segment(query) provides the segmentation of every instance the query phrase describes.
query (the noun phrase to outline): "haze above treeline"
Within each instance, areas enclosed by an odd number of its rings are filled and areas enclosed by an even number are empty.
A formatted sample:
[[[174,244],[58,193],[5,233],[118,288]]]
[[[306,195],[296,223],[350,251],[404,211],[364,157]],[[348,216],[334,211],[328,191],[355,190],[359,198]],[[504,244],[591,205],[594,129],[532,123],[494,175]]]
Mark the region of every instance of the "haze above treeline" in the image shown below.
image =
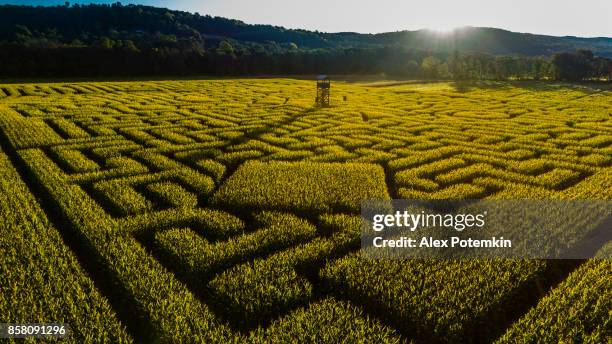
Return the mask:
[[[0,62],[4,62],[0,75],[34,75],[37,67],[31,66],[43,60],[56,65],[39,70],[44,74],[65,74],[67,67],[56,64],[72,62],[77,71],[68,74],[88,74],[87,68],[96,68],[101,73],[109,72],[103,60],[93,63],[99,56],[107,57],[109,62],[115,63],[123,59],[129,64],[143,62],[156,63],[157,67],[131,69],[140,74],[164,74],[164,69],[180,73],[242,74],[255,73],[308,73],[316,71],[338,73],[401,72],[404,64],[416,74],[415,62],[420,69],[426,56],[436,58],[440,65],[454,56],[486,56],[493,59],[502,56],[517,60],[548,59],[558,53],[588,50],[595,56],[612,57],[612,38],[558,37],[511,32],[502,29],[466,27],[443,33],[427,30],[390,32],[380,34],[334,33],[289,29],[268,25],[249,25],[241,21],[141,5],[117,5],[81,5],[46,7],[13,6],[9,5],[0,6],[0,42],[5,53],[0,53]],[[7,71],[7,64],[17,69]],[[160,60],[173,60],[160,64]]]
[[[204,39],[212,46],[224,39],[233,39],[248,46],[261,45],[269,49],[269,45],[275,43],[286,49],[294,48],[291,42],[301,49],[364,47],[371,47],[395,45],[409,48],[442,51],[456,50],[504,55],[548,56],[557,52],[575,49],[588,49],[599,55],[612,57],[612,38],[602,37],[598,38],[560,37],[512,32],[495,28],[462,27],[448,32],[439,32],[431,30],[401,31],[377,34],[343,33],[325,33],[316,31],[296,30],[269,25],[248,25],[242,21],[140,5],[74,5],[69,7],[63,6],[50,7],[0,6],[0,40],[11,40],[15,38],[15,25],[25,25],[31,31],[38,32],[39,37],[49,30],[55,30],[57,34],[47,38],[58,43],[69,44],[76,40],[89,45],[102,37],[129,39],[142,44],[148,33],[161,33],[175,36],[179,39]]]

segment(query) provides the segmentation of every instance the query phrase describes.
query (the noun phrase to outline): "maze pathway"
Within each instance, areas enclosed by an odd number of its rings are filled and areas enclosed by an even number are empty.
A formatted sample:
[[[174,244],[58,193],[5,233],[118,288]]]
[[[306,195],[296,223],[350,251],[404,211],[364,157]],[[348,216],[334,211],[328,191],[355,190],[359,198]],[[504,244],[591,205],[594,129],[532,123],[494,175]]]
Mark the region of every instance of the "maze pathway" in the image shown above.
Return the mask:
[[[380,87],[337,83],[330,108],[312,108],[312,85],[304,81],[273,79],[8,85],[0,85],[1,144],[47,212],[57,212],[56,229],[73,238],[88,268],[116,287],[108,297],[113,307],[123,309],[117,316],[136,341],[160,340],[179,342],[182,337],[208,342],[283,340],[291,334],[314,340],[330,340],[336,334],[382,342],[434,339],[491,341],[538,302],[541,296],[576,267],[544,262],[497,262],[403,264],[366,261],[359,256],[359,200],[366,198],[612,198],[612,94],[581,89],[502,85],[460,91],[447,84],[423,84]],[[497,326],[475,338],[475,332],[493,318]],[[543,288],[538,294],[529,291],[536,285]],[[303,328],[291,327],[294,322],[303,323]]]

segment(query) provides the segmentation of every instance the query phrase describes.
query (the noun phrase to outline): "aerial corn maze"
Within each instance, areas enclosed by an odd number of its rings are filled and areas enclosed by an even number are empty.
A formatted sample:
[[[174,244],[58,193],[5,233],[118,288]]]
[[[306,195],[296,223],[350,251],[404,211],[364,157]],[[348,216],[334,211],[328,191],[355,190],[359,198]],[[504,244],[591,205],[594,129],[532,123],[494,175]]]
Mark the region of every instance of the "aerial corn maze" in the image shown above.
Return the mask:
[[[364,199],[612,199],[612,92],[593,86],[575,86],[538,83],[484,83],[469,85],[446,83],[333,83],[330,107],[314,107],[314,82],[284,79],[0,84],[0,181],[2,226],[0,230],[0,322],[22,323],[49,322],[70,324],[72,342],[188,342],[223,343],[326,342],[417,343],[440,342],[523,342],[610,343],[612,336],[612,263],[608,260],[370,260],[360,254],[360,202]]]

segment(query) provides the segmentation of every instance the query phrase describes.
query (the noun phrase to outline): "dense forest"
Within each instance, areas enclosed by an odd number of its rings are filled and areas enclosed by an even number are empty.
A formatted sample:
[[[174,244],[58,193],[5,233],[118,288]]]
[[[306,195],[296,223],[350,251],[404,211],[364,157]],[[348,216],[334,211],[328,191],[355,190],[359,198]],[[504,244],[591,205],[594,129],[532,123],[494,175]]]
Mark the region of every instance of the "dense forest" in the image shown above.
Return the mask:
[[[149,75],[237,75],[272,74],[363,74],[382,73],[407,77],[439,79],[554,79],[571,81],[612,79],[612,38],[555,37],[517,33],[491,28],[461,28],[445,35],[427,30],[394,32],[381,34],[327,33],[288,29],[267,25],[251,25],[235,20],[139,5],[67,5],[52,7],[0,6],[0,77],[136,76]]]

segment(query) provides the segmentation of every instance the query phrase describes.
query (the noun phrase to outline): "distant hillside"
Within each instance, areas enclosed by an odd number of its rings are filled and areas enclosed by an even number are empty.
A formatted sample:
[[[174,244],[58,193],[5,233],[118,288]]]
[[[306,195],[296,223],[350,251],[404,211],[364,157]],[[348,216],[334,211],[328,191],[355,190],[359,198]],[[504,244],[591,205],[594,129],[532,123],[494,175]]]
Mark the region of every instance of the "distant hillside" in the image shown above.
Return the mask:
[[[590,50],[600,56],[612,56],[612,38],[596,38],[558,37],[514,32],[493,28],[463,27],[446,34],[443,34],[429,30],[409,31],[403,31],[373,35],[353,34],[356,42],[367,42],[371,44],[386,44],[397,45],[419,49],[441,51],[450,51],[457,50],[465,52],[474,52],[498,55],[552,56],[556,53],[581,49]],[[330,36],[337,36],[342,34],[333,34]],[[336,41],[334,37],[328,40]]]
[[[446,34],[425,30],[393,32],[380,34],[328,33],[289,29],[267,25],[251,25],[235,20],[147,6],[133,5],[124,6],[118,3],[112,5],[81,5],[48,7],[0,6],[0,78],[80,77],[209,75],[366,74],[389,74],[408,78],[474,80],[612,80],[612,52],[612,38],[554,37],[510,32],[501,29],[465,27]]]
[[[196,45],[203,49],[218,48],[222,40],[229,40],[234,46],[276,52],[299,50],[346,48],[376,48],[392,46],[410,49],[448,53],[456,50],[468,53],[484,53],[494,55],[548,56],[560,52],[581,49],[592,50],[596,55],[612,57],[612,38],[594,38],[558,37],[510,32],[502,29],[469,27],[458,29],[446,35],[427,30],[394,32],[381,34],[325,33],[302,30],[293,30],[267,25],[251,25],[235,20],[147,6],[133,5],[117,5],[64,6],[50,7],[0,6],[0,42],[40,47],[108,45],[112,41],[129,41],[128,45],[143,49],[177,43]]]

